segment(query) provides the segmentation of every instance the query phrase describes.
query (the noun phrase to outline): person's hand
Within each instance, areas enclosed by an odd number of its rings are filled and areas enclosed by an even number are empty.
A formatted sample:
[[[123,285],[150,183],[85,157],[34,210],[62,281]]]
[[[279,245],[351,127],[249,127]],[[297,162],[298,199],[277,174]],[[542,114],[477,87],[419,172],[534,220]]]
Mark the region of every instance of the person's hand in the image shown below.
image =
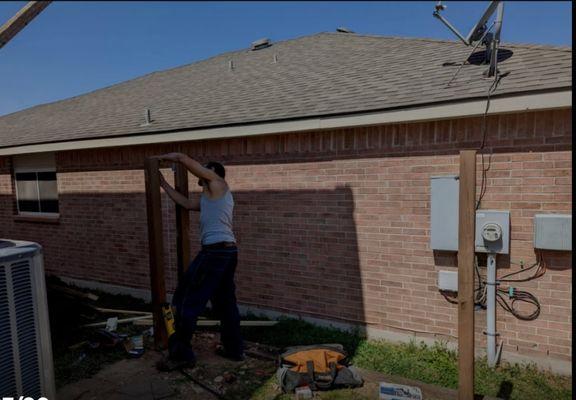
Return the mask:
[[[169,153],[157,156],[156,157],[157,159],[165,161],[180,162],[182,159],[184,155],[181,153],[173,152],[175,153]]]

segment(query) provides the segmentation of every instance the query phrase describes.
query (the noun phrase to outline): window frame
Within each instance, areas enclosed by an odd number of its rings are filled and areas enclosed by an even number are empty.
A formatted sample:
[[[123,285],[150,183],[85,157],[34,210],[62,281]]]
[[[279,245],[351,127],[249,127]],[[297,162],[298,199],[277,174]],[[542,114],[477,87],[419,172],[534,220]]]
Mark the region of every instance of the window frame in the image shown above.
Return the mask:
[[[24,173],[34,173],[36,176],[36,180],[37,200],[40,208],[41,201],[39,180],[38,177],[38,173],[45,172],[49,172],[54,173],[56,177],[55,181],[57,186],[57,174],[56,163],[52,152],[49,156],[54,160],[53,166],[40,166],[36,167],[22,166],[17,167],[13,158],[13,166],[12,171],[13,175],[16,203],[16,216],[19,216],[29,218],[35,218],[33,217],[54,219],[60,217],[59,199],[57,196],[58,206],[58,212],[44,212],[40,211],[36,212],[32,211],[20,211],[20,205],[17,174]],[[58,197],[58,187],[56,187],[57,195]]]

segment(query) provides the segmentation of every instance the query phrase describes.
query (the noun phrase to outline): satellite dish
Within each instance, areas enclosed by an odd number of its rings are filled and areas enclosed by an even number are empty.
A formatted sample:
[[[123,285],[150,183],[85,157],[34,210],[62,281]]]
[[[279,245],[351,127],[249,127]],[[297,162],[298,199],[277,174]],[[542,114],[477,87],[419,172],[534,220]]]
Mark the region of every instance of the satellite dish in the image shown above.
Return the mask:
[[[504,7],[504,1],[491,1],[481,17],[472,28],[466,38],[447,20],[439,13],[447,8],[441,1],[438,1],[432,15],[446,25],[466,46],[474,46],[471,55],[480,44],[486,45],[486,61],[490,64],[489,69],[484,73],[489,77],[494,76],[497,72],[498,47],[499,47]],[[496,11],[496,16],[490,27],[486,27],[488,22]],[[455,75],[459,72],[459,69]]]

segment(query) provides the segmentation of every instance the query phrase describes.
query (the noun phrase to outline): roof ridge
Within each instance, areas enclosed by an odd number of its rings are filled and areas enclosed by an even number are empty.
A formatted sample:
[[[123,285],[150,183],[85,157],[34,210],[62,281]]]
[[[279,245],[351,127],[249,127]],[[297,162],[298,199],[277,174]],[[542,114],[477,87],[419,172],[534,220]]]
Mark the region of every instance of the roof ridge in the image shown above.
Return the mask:
[[[392,39],[416,41],[421,41],[439,43],[444,43],[459,44],[460,42],[456,40],[452,40],[431,38],[412,37],[394,36],[387,35],[367,34],[351,33],[329,32],[321,32],[321,34],[338,35],[352,35],[362,37],[385,39]],[[551,50],[568,51],[572,51],[572,47],[568,46],[564,46],[544,44],[516,43],[506,42],[502,42],[500,46],[508,46],[528,48],[541,48]]]

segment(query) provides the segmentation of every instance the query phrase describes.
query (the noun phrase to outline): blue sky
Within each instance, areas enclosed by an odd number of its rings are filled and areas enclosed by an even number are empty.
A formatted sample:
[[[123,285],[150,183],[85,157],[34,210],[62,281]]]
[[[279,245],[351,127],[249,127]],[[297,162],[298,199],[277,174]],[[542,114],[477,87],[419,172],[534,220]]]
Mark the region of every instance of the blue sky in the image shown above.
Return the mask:
[[[51,5],[7,45],[0,50],[0,116],[39,104],[67,98],[152,72],[186,64],[224,52],[248,47],[252,41],[264,37],[277,41],[324,31],[333,31],[342,25],[362,34],[453,39],[452,34],[431,15],[436,1],[406,2],[189,2],[57,2]],[[549,44],[571,46],[572,21],[571,2],[525,1],[506,1],[502,38],[505,42]],[[472,2],[447,1],[444,15],[465,35],[487,5],[488,1]],[[25,5],[25,1],[0,2],[0,25]]]

